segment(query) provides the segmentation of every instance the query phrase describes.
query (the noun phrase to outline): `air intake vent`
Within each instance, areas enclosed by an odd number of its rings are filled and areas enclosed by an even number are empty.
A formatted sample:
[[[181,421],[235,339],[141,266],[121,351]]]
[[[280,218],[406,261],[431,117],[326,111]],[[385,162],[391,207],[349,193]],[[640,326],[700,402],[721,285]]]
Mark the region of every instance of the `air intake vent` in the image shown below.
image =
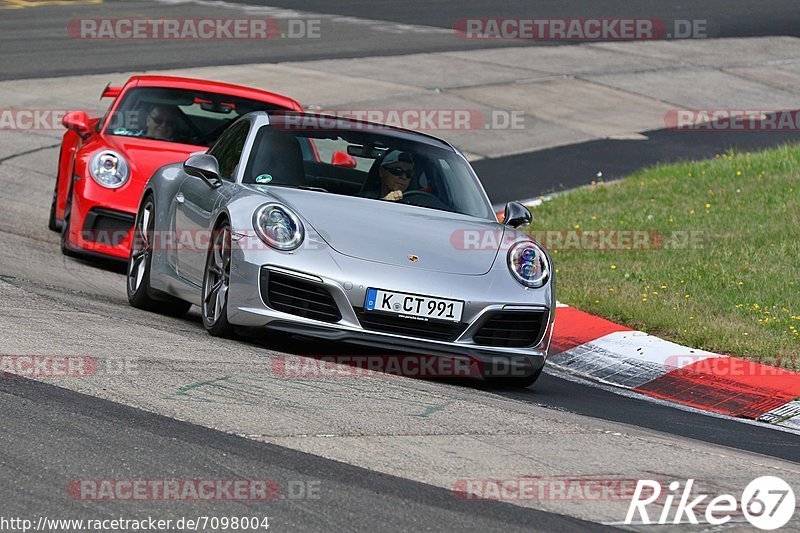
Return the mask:
[[[87,214],[84,220],[84,224],[82,234],[84,239],[109,246],[119,246],[128,236],[134,224],[135,220],[134,215],[117,211],[100,208],[93,208]]]
[[[527,311],[525,312],[502,312],[492,315],[473,336],[473,341],[480,345],[500,347],[523,347],[534,346],[540,342],[543,335],[548,314],[544,311]]]
[[[261,292],[262,298],[267,306],[275,310],[302,317],[327,322],[337,322],[341,320],[342,316],[332,296],[328,290],[319,284],[288,275],[262,268],[261,273]]]

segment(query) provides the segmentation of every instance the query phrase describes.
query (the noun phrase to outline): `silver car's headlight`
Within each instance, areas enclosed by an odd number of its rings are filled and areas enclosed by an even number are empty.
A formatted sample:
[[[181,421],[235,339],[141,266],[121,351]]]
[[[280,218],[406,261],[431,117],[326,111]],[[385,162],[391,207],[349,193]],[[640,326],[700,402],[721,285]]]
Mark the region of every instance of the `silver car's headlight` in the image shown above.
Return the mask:
[[[543,250],[533,242],[529,241],[524,241],[516,244],[510,249],[508,256],[508,263],[511,273],[518,282],[527,287],[536,288],[543,286],[550,276],[550,269],[549,262]]]
[[[130,174],[128,163],[121,155],[114,151],[110,150],[101,150],[94,154],[91,158],[89,166],[90,176],[101,186],[114,189],[121,187],[128,179]]]
[[[269,203],[258,208],[255,213],[253,219],[254,228],[259,237],[267,244],[276,249],[284,251],[297,249],[303,241],[305,233],[303,224],[295,213],[283,205],[275,203]]]

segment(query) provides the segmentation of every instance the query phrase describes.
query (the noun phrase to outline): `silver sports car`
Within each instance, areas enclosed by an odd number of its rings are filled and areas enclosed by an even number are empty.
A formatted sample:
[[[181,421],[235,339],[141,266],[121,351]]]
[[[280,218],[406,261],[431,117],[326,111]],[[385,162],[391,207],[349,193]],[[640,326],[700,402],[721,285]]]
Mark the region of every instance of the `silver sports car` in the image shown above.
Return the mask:
[[[135,307],[183,315],[192,304],[199,306],[205,327],[214,336],[229,336],[235,328],[259,328],[285,334],[296,334],[473,361],[488,381],[511,386],[529,386],[540,374],[547,356],[555,310],[553,267],[548,252],[517,227],[530,223],[531,213],[518,202],[506,205],[503,223],[499,223],[478,178],[463,155],[445,141],[419,133],[361,121],[292,112],[254,112],[241,118],[205,153],[194,154],[184,163],[161,167],[148,181],[138,211],[127,279],[129,302]]]

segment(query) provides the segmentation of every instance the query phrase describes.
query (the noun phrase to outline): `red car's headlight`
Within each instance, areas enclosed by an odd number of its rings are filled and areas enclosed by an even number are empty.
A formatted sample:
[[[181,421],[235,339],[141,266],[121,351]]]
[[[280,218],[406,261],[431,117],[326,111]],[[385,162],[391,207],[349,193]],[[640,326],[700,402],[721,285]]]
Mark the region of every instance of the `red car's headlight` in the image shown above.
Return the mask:
[[[104,187],[113,189],[121,187],[128,180],[130,173],[128,163],[121,155],[114,151],[110,150],[101,150],[92,155],[89,166],[89,171],[92,178],[100,185]]]

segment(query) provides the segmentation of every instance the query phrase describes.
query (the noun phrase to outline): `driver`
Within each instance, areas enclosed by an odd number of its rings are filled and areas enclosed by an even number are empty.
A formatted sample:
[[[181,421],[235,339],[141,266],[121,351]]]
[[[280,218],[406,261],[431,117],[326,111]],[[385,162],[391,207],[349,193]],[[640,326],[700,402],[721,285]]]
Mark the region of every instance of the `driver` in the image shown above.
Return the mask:
[[[178,109],[173,105],[156,104],[150,110],[146,119],[146,129],[143,136],[154,138],[160,138],[168,140],[172,140],[175,134],[179,117]]]
[[[408,188],[414,175],[414,162],[410,153],[394,150],[385,156],[379,169],[380,187],[380,191],[374,191],[374,196],[383,200],[394,201],[398,201],[403,198],[403,194]]]

